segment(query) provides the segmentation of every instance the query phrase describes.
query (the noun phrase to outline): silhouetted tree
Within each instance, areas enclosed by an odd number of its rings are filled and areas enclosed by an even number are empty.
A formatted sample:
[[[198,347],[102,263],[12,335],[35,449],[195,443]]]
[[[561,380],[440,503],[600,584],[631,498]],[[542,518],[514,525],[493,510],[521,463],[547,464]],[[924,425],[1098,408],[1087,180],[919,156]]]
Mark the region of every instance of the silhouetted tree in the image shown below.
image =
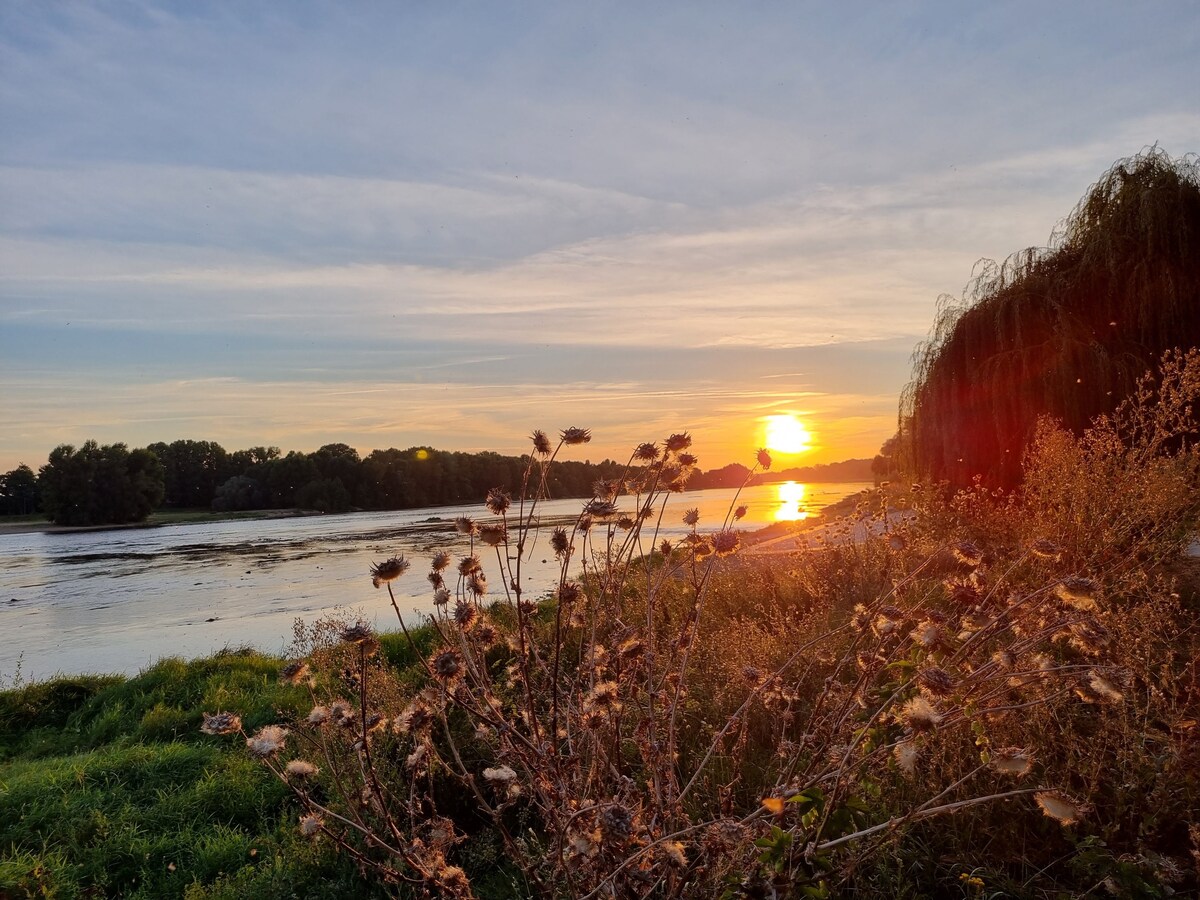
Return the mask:
[[[35,472],[28,466],[21,463],[18,467],[0,476],[0,515],[27,515],[38,511],[40,500],[40,493]]]
[[[143,520],[162,500],[164,488],[163,468],[154,453],[147,449],[128,450],[123,443],[101,446],[94,441],[87,441],[77,451],[72,445],[61,445],[51,452],[48,463],[41,468],[39,476],[43,509],[48,518],[55,523],[73,525],[116,524]]]
[[[1042,250],[1030,249],[1013,255],[1001,265],[990,262],[980,265],[961,302],[942,297],[932,338],[917,351],[914,379],[902,396],[900,422],[905,455],[916,470],[958,486],[978,475],[989,485],[1011,487],[1019,482],[1022,453],[1040,416],[1050,415],[1077,433],[1129,395],[1138,377],[1155,367],[1164,350],[1200,346],[1200,169],[1194,154],[1175,160],[1156,148],[1117,163],[1091,189]]]

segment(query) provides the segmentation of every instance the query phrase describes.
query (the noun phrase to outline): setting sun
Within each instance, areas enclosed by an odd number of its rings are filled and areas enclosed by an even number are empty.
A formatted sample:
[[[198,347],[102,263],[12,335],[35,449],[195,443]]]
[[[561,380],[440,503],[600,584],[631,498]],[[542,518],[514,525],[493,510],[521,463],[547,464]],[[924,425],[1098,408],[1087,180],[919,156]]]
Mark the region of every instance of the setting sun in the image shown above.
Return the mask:
[[[764,443],[769,450],[785,454],[796,454],[804,452],[810,448],[811,435],[796,416],[791,414],[778,414],[766,417],[765,436]]]

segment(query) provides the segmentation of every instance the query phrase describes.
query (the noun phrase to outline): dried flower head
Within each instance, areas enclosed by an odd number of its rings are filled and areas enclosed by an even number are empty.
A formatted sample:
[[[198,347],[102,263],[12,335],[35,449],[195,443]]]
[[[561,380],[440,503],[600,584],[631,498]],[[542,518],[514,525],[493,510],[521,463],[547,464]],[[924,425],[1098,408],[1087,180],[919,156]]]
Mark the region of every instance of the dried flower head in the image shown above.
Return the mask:
[[[1029,548],[1031,554],[1038,558],[1054,561],[1058,561],[1061,557],[1063,551],[1058,545],[1051,541],[1043,538],[1033,541]]]
[[[664,557],[670,557],[673,550],[673,546],[671,541],[665,539],[660,542],[659,551]]]
[[[467,586],[468,590],[474,597],[478,598],[482,597],[487,593],[488,587],[488,582],[486,576],[480,571],[472,574],[467,581]]]
[[[307,661],[300,660],[289,663],[281,669],[279,679],[283,683],[297,685],[305,681],[310,672]]]
[[[577,427],[570,427],[560,432],[560,437],[562,442],[567,445],[577,445],[590,442],[591,438],[590,430]]]
[[[687,860],[684,843],[676,841],[668,841],[660,846],[664,856],[670,865],[679,868],[687,867]]]
[[[285,772],[288,777],[302,780],[312,778],[319,774],[319,768],[315,765],[305,760],[299,759],[293,759],[288,762],[285,768]]]
[[[373,631],[370,625],[360,619],[353,624],[342,629],[340,633],[340,639],[346,643],[361,644],[366,641],[373,639]]]
[[[659,450],[656,444],[649,442],[643,442],[637,446],[633,454],[635,459],[647,462],[652,461],[658,458]]]
[[[598,499],[592,499],[585,504],[583,510],[583,514],[588,517],[602,519],[611,518],[620,514],[621,510],[612,502],[608,500]]]
[[[628,839],[632,833],[634,817],[632,812],[622,804],[612,803],[604,806],[599,815],[599,826],[604,840],[609,842],[620,843]]]
[[[919,749],[913,741],[907,740],[897,744],[893,750],[893,754],[897,764],[904,775],[911,776],[915,774],[916,766],[920,753]]]
[[[932,695],[939,697],[949,695],[955,688],[955,679],[943,669],[935,666],[924,669],[918,674],[918,680],[922,688]]]
[[[330,718],[330,710],[326,707],[322,705],[315,705],[306,718],[306,722],[311,725],[324,725]]]
[[[888,535],[888,544],[889,548],[895,551],[902,551],[907,549],[908,543],[903,535],[894,532]]]
[[[977,545],[969,541],[963,541],[958,543],[952,548],[954,557],[961,563],[970,567],[978,567],[983,561],[983,553]]]
[[[402,734],[417,734],[430,728],[434,720],[433,714],[427,705],[422,700],[418,699],[412,701],[393,723],[393,730]]]
[[[546,433],[540,429],[533,431],[530,437],[533,444],[535,453],[543,455],[549,455],[552,451],[552,445],[550,440]]]
[[[764,448],[757,450],[757,462],[760,467],[765,470],[769,470],[772,463],[772,459],[768,450]]]
[[[685,432],[672,434],[664,441],[664,445],[667,451],[673,453],[679,453],[690,448],[692,441],[691,435]]]
[[[566,581],[559,586],[556,591],[556,595],[558,600],[563,603],[571,603],[575,602],[584,596],[582,587],[576,581]]]
[[[506,765],[489,768],[485,768],[482,773],[485,780],[491,783],[503,786],[506,786],[515,781],[517,777],[517,773],[510,767]]]
[[[447,649],[434,654],[429,663],[430,669],[435,677],[446,683],[454,681],[462,676],[464,668],[463,658],[456,650]]]
[[[910,699],[902,708],[900,716],[905,723],[915,732],[930,730],[938,726],[941,722],[943,717],[925,697],[919,695]]]
[[[1071,623],[1069,627],[1071,635],[1071,643],[1081,650],[1094,655],[1098,653],[1111,642],[1112,636],[1110,631],[1093,617],[1085,620]]]
[[[465,516],[460,516],[455,519],[454,523],[456,531],[461,534],[473,536],[477,531],[477,526],[472,518]]]
[[[440,550],[434,554],[431,564],[431,569],[435,572],[442,572],[450,565],[452,558],[448,551]]]
[[[744,504],[739,506],[735,509],[733,517],[735,521],[740,520],[745,517],[748,511],[748,507]]]
[[[682,520],[685,525],[694,526],[699,522],[699,512],[698,508],[689,508],[685,513]]]
[[[511,504],[511,498],[508,492],[498,487],[493,487],[488,491],[485,502],[487,509],[494,515],[503,515],[509,508]]]
[[[226,712],[209,713],[205,712],[203,716],[203,722],[200,729],[203,733],[213,735],[226,735],[240,731],[242,726],[240,716]]]
[[[299,824],[299,830],[302,836],[310,838],[316,836],[321,830],[323,826],[323,819],[318,815],[314,813],[309,813],[300,817]]]
[[[915,642],[926,648],[935,648],[941,646],[945,643],[945,632],[941,626],[926,618],[908,636]]]
[[[560,559],[570,551],[570,541],[567,533],[565,529],[561,527],[555,527],[551,534],[550,543],[556,557]]]
[[[1062,825],[1073,825],[1087,812],[1087,805],[1058,790],[1048,790],[1035,793],[1035,799],[1045,815],[1055,819]]]
[[[697,465],[699,460],[695,455],[686,452],[678,454],[677,459],[678,463],[682,466],[689,467],[693,467]]]
[[[247,748],[252,755],[261,758],[269,758],[279,752],[285,744],[289,732],[286,728],[276,725],[268,725],[259,730],[256,734],[246,740]]]
[[[344,700],[336,700],[329,706],[329,718],[336,726],[346,728],[355,724],[355,715],[353,707]]]
[[[459,575],[468,576],[481,569],[481,563],[478,556],[472,555],[461,558],[457,566]]]
[[[730,529],[721,531],[716,533],[712,536],[712,545],[714,550],[718,556],[726,556],[734,553],[739,549],[741,538],[738,532]]]
[[[1033,754],[1023,748],[1004,748],[994,752],[990,760],[990,765],[996,772],[1022,778],[1031,771],[1033,763]]]
[[[1101,702],[1114,704],[1124,701],[1124,694],[1115,684],[1094,670],[1087,675],[1088,685],[1095,696],[1099,698]]]
[[[434,592],[433,601],[436,606],[443,606],[447,604],[452,596],[449,590],[444,587],[440,587]]]
[[[507,540],[507,530],[504,524],[497,523],[495,524],[484,524],[479,527],[479,538],[486,545],[494,547],[499,546]]]
[[[1063,603],[1075,609],[1083,611],[1093,611],[1097,609],[1099,596],[1099,591],[1097,583],[1090,578],[1078,577],[1068,577],[1059,582],[1055,588],[1055,593]]]
[[[459,601],[455,607],[454,616],[456,624],[464,631],[468,630],[475,624],[479,617],[479,612],[477,607],[473,603],[466,601]]]
[[[392,581],[401,576],[411,565],[401,554],[371,566],[370,573],[374,587],[378,588],[381,584]]]

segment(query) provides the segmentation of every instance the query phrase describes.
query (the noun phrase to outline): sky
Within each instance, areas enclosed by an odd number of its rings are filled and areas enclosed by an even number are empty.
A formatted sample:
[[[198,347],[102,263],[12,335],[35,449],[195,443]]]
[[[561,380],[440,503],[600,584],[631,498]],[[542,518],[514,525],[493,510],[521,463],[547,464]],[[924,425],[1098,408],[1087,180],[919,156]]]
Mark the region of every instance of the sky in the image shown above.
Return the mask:
[[[525,452],[532,429],[591,428],[595,439],[577,458],[624,458],[635,444],[688,430],[704,468],[753,460],[766,415],[797,413],[812,433],[812,448],[790,465],[871,456],[895,430],[897,399],[943,295],[960,295],[977,261],[1040,245],[1110,164],[1155,143],[1175,157],[1200,150],[1200,3],[1181,2],[789,3],[436,2],[84,3],[0,2],[0,472],[23,462],[37,468],[56,444],[214,440],[231,450],[266,443],[309,452],[324,444]]]

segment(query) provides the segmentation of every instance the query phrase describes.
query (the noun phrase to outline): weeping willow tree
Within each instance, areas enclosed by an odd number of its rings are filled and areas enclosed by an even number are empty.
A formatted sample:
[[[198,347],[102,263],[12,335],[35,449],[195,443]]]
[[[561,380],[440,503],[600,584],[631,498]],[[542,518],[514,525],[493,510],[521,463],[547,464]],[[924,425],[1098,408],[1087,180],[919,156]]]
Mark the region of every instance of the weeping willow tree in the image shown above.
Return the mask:
[[[913,379],[901,396],[901,442],[907,466],[928,477],[960,487],[980,475],[987,485],[1010,488],[1019,483],[1022,452],[1041,416],[1050,415],[1078,433],[1097,415],[1111,411],[1169,348],[1200,346],[1200,168],[1196,154],[1173,159],[1156,147],[1115,164],[1089,191],[1051,237],[1048,248],[1019,251],[1000,264],[986,260],[977,265],[961,300],[943,295],[931,337],[915,351]]]

